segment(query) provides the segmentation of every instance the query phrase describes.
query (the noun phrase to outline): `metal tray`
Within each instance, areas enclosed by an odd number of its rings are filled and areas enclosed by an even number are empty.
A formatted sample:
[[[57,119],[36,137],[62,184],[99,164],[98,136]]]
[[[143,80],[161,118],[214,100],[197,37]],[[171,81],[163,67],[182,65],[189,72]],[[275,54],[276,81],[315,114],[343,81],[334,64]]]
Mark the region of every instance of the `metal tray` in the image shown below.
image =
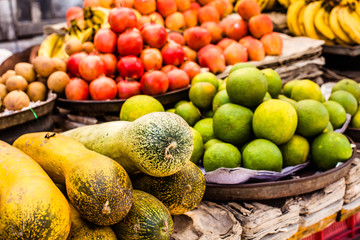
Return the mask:
[[[203,199],[213,201],[228,201],[251,200],[266,200],[294,196],[315,191],[325,187],[334,182],[347,175],[351,166],[351,164],[356,155],[357,150],[355,146],[353,150],[353,154],[351,158],[344,163],[337,167],[324,172],[319,173],[315,166],[310,166],[296,174],[299,178],[267,182],[249,183],[229,185],[221,184],[206,184],[206,190]],[[355,145],[353,140],[349,138],[351,143]]]
[[[56,105],[62,108],[74,111],[86,113],[96,113],[115,112],[119,113],[122,105],[126,99],[119,99],[102,101],[86,100],[77,101],[75,100],[70,100],[62,98],[57,98]],[[158,100],[164,105],[169,105],[174,104],[179,101],[188,98],[188,93],[190,86],[182,89],[176,90],[159,95],[153,96]]]

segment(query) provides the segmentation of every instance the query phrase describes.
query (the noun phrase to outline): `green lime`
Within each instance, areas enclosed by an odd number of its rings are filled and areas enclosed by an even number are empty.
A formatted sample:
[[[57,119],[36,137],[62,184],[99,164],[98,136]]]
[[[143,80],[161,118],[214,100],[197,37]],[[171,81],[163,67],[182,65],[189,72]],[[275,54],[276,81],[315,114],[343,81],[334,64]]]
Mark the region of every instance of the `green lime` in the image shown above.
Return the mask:
[[[294,108],[297,102],[294,100],[285,96],[280,94],[279,96],[278,94],[278,99],[282,101],[288,102],[289,103],[290,103]]]
[[[218,79],[215,74],[214,74],[210,72],[203,72],[198,74],[192,79],[191,84],[191,85],[195,85],[196,83],[203,82],[207,82],[212,84],[216,89],[216,91],[219,87],[219,83]]]
[[[351,79],[343,79],[336,83],[332,89],[332,92],[339,91],[337,90],[342,90],[350,92],[357,100],[358,102],[360,99],[360,87],[357,82]]]
[[[214,132],[213,129],[213,118],[205,118],[200,120],[194,125],[194,129],[198,131],[201,135],[203,140],[203,143],[205,143],[211,139],[215,138]]]
[[[282,154],[279,148],[275,144],[268,140],[264,139],[256,139],[248,144],[245,148],[242,155],[243,159],[243,166],[246,168],[256,170],[265,170],[281,172],[282,168],[283,162]]]
[[[165,110],[163,106],[158,100],[151,96],[147,95],[136,95],[127,99],[123,104],[120,111],[120,120],[127,121],[133,121],[140,117],[149,113],[156,112],[164,112]]]
[[[270,68],[267,68],[260,71],[263,72],[266,78],[268,86],[267,92],[269,92],[272,98],[277,98],[278,96],[281,92],[282,86],[282,82],[280,77],[278,73],[274,70]]]
[[[329,132],[333,132],[334,130],[334,129],[330,121],[329,121],[326,127],[323,132],[324,133]]]
[[[195,123],[200,120],[201,116],[199,109],[198,109],[192,104],[188,102],[186,103],[181,104],[175,108],[175,113],[183,118],[190,126],[194,126]]]
[[[239,69],[244,68],[251,67],[255,68],[257,67],[253,64],[249,62],[242,62],[234,64],[230,70],[229,74],[230,74],[235,71]]]
[[[311,145],[311,154],[312,160],[320,169],[327,170],[335,167],[338,162],[343,162],[349,159],[352,155],[352,149],[349,141],[346,136],[340,133],[334,132],[327,132],[329,133],[324,133],[320,135],[314,139]]]
[[[346,119],[346,112],[342,105],[339,103],[335,101],[330,100],[328,101],[323,103],[323,105],[327,108],[329,115],[330,121],[332,125],[335,129],[341,128],[341,126],[345,123]]]
[[[205,152],[209,147],[210,147],[215,144],[218,143],[222,143],[224,142],[215,138],[208,140],[204,145]]]
[[[204,151],[204,146],[201,134],[198,131],[191,127],[192,132],[193,134],[194,144],[193,151],[191,156],[190,161],[195,162],[193,163],[198,164],[199,160],[202,158]]]
[[[285,83],[283,87],[282,92],[285,96],[289,98],[291,97],[291,94],[293,87],[301,80],[297,79],[293,79],[295,80],[291,80]]]
[[[302,100],[298,102],[296,106],[296,110],[298,117],[298,125],[296,131],[299,134],[304,137],[312,137],[319,134],[323,132],[327,125],[329,121],[329,115],[327,110],[325,106],[321,103],[315,100],[308,99],[306,100]]]
[[[174,106],[175,109],[179,106],[184,103],[189,103],[189,102],[185,100],[181,100],[177,102]]]
[[[329,100],[332,100],[337,102],[341,104],[344,108],[346,112],[347,113],[348,113],[352,116],[356,113],[358,106],[358,102],[354,96],[350,93],[346,91],[342,90],[337,90],[331,94]]]
[[[169,108],[171,109],[167,109],[166,112],[176,113],[175,112],[175,108]]]
[[[230,100],[228,95],[226,91],[227,90],[221,90],[223,91],[219,91],[215,96],[213,100],[212,107],[213,112],[217,112],[215,111],[221,106],[226,103],[230,103]]]
[[[318,85],[314,82],[310,80],[304,79],[306,80],[301,80],[294,85],[291,91],[291,98],[295,100],[296,101],[304,100],[305,99],[311,99],[316,100],[320,102],[322,98],[322,95],[321,90],[319,85]]]
[[[230,74],[227,81],[226,89],[231,102],[247,107],[254,107],[258,105],[262,102],[265,95],[267,91],[267,81],[265,76],[259,69],[252,67],[248,67],[246,68],[242,68],[235,71]]]
[[[270,96],[269,92],[266,92],[266,93],[264,97],[263,102],[268,100],[272,99],[271,94]]]
[[[352,118],[350,123],[350,127],[356,128],[360,128],[360,108],[359,108]]]
[[[249,109],[242,106],[231,103],[226,103],[217,109],[214,115],[213,120],[213,127],[216,138],[221,140],[225,142],[231,143],[237,146],[239,146],[250,139],[252,136],[252,130],[251,123],[252,125],[253,112]]]
[[[303,137],[295,134],[289,141],[284,144],[280,145],[279,147],[282,153],[284,167],[289,166],[293,166],[306,162],[309,154],[310,148],[310,146],[306,138]]]
[[[295,108],[289,103],[277,99],[273,99],[262,103],[256,109],[254,113],[252,124],[253,130],[257,138],[262,138],[267,139],[273,142],[278,145],[286,142],[290,140],[294,134],[297,126],[297,116]]]
[[[206,172],[214,171],[215,170],[222,167],[227,168],[235,168],[241,166],[241,156],[240,152],[236,147],[231,144],[227,143],[216,143],[207,149],[204,154],[203,163],[204,168]]]
[[[211,108],[213,99],[217,92],[215,88],[211,83],[207,82],[200,82],[193,85],[191,85],[189,92],[189,98],[192,103],[197,107],[203,109],[207,109]]]

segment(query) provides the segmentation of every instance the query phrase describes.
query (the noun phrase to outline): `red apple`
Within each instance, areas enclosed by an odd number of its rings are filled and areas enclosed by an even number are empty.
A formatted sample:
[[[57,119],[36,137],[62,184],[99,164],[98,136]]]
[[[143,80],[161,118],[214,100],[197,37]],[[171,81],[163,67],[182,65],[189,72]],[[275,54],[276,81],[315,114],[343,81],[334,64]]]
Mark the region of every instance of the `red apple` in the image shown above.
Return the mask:
[[[194,1],[192,1],[190,5],[190,9],[193,9],[197,10],[201,8],[201,6],[198,2]]]
[[[192,61],[186,61],[181,65],[180,69],[181,69],[186,72],[189,77],[190,81],[198,74],[201,72],[201,68],[200,67],[196,62]]]
[[[165,25],[164,19],[158,12],[154,12],[148,15],[150,17],[151,21],[151,22],[159,24],[163,26]]]
[[[183,48],[185,55],[185,59],[188,60],[196,61],[197,57],[197,52],[194,50],[193,50],[187,46],[183,46]]]
[[[169,85],[168,90],[173,91],[171,90],[181,89],[186,87],[190,84],[190,80],[189,77],[186,72],[180,69],[174,69],[176,70],[169,71],[167,74],[168,79],[169,81]]]
[[[140,84],[141,90],[144,94],[153,95],[157,95],[165,93],[168,89],[169,85],[169,81],[167,75],[164,73],[158,70],[153,70],[155,71],[146,72],[142,77],[140,81]]]
[[[208,44],[199,50],[198,54],[198,58],[200,66],[209,68],[210,71],[215,74],[220,73],[224,71],[226,66],[225,63],[225,58],[224,56],[221,48],[216,46],[217,45]]]
[[[241,17],[237,14],[233,14],[231,15],[230,15],[226,17],[219,22],[219,26],[221,27],[224,32],[226,32],[227,27],[231,25],[232,22],[236,20],[241,19]]]
[[[94,80],[90,83],[89,88],[90,95],[93,100],[102,100],[115,99],[117,94],[117,88],[116,84],[114,80],[105,76],[100,76]]]
[[[112,30],[117,33],[121,33],[125,31],[128,28],[135,28],[137,25],[137,18],[133,10],[129,8],[125,7],[120,7],[118,8],[113,8],[110,12],[108,17],[108,21],[110,25]]]
[[[263,44],[265,51],[266,55],[280,55],[282,54],[283,46],[283,41],[279,33],[275,32],[271,32],[273,33],[269,33],[262,36],[260,40]]]
[[[117,59],[115,55],[110,53],[106,53],[108,54],[102,54],[98,56],[101,58],[105,65],[105,75],[109,77],[114,77],[116,69],[117,61]]]
[[[100,28],[96,33],[94,37],[94,45],[97,50],[103,53],[114,53],[116,50],[116,46],[117,36],[115,32],[108,28]]]
[[[169,41],[173,41],[181,45],[185,45],[185,40],[182,34],[178,32],[170,32],[168,35],[168,39]]]
[[[217,47],[218,46],[223,50],[225,50],[229,45],[233,43],[237,43],[238,42],[233,39],[229,38],[225,38],[223,39],[217,43]]]
[[[121,56],[132,55],[136,56],[140,54],[143,48],[143,40],[139,31],[135,28],[133,29],[129,29],[119,35],[117,42],[117,46],[118,52]]]
[[[247,50],[248,54],[248,57],[250,61],[260,61],[264,59],[265,57],[265,50],[263,45],[262,42],[257,39],[256,39],[251,36],[246,36],[239,41],[239,43],[243,44]]]
[[[114,1],[115,7],[123,7],[132,8],[133,6],[134,0],[116,0]]]
[[[184,29],[186,25],[184,16],[183,15],[181,12],[175,12],[169,15],[165,18],[165,24],[166,28],[167,28],[173,31],[178,31]]]
[[[70,7],[66,12],[66,20],[68,28],[70,25],[71,27],[71,22],[72,20],[76,20],[78,25],[81,27],[83,27],[84,22],[83,9],[81,7],[73,6],[75,7]]]
[[[249,31],[253,37],[260,39],[263,35],[273,32],[273,24],[270,17],[268,15],[264,14],[259,14],[261,15],[258,15],[251,17],[248,23]]]
[[[151,18],[147,15],[142,15],[137,21],[137,28],[140,29],[142,28],[144,24],[149,23],[151,23]]]
[[[170,71],[175,69],[179,69],[175,66],[173,65],[167,65],[161,68],[161,72],[165,73],[166,74]]]
[[[134,0],[134,5],[133,3],[134,8],[140,12],[141,14],[146,15],[144,14],[149,14],[155,11],[156,9],[156,1],[154,0]]]
[[[131,97],[137,95],[141,94],[140,84],[138,81],[128,80],[122,80],[117,83],[117,88],[118,98],[121,99],[126,99]]]
[[[184,32],[184,38],[187,45],[194,50],[198,50],[211,42],[211,35],[209,31],[207,29],[199,27],[193,27],[186,29]]]
[[[157,11],[164,17],[165,17],[177,11],[177,6],[175,0],[157,0]]]
[[[99,3],[100,7],[107,8],[113,8],[115,6],[114,1],[115,0],[99,0]]]
[[[197,26],[198,22],[197,15],[198,10],[196,9],[188,9],[182,13],[184,17],[185,21],[186,28],[194,27]]]
[[[242,19],[237,19],[239,20],[232,21],[228,27],[226,28],[225,32],[228,37],[237,41],[248,34],[248,30],[247,23]]]
[[[144,67],[146,71],[153,70],[157,70],[161,69],[162,65],[162,55],[159,49],[153,48],[145,48],[141,53],[140,58],[142,61],[144,65]]]
[[[89,98],[89,90],[88,83],[80,78],[74,77],[76,78],[71,78],[69,83],[66,85],[65,89],[65,93],[66,99],[73,100],[88,100]]]
[[[88,56],[88,54],[84,52],[78,52],[80,53],[75,53],[70,56],[67,61],[67,69],[71,76],[76,77],[80,77],[79,69],[79,65],[82,59],[83,59]]]
[[[171,64],[172,65],[178,66],[182,64],[185,58],[185,54],[183,49],[182,46],[174,42],[169,42],[161,49],[161,53],[163,58],[163,61],[165,65]]]
[[[246,21],[247,21],[253,16],[259,15],[261,12],[260,6],[259,5],[256,0],[241,0],[239,4],[238,5],[237,9],[235,9],[242,18]]]
[[[83,7],[99,7],[100,5],[99,0],[83,0]]]
[[[121,77],[125,79],[130,78],[135,79],[139,79],[144,73],[144,66],[142,60],[135,56],[126,56],[121,58],[120,59],[117,64],[117,68]]]
[[[216,8],[216,7],[210,5],[206,5],[202,7],[198,10],[198,19],[200,23],[201,24],[205,22],[212,21],[218,23],[220,19],[220,17],[219,13]]]
[[[224,54],[227,66],[228,65],[233,65],[240,62],[244,62],[248,61],[248,55],[247,50],[242,44],[238,43],[234,43],[230,45],[224,50]]]
[[[191,4],[191,0],[175,0],[177,8],[177,9],[179,12],[183,12],[189,9],[190,9]]]
[[[140,29],[142,38],[143,38],[144,43],[148,45],[153,48],[157,48],[159,49],[164,46],[167,40],[167,32],[164,26],[154,23],[148,23],[144,25],[142,29]]]
[[[219,25],[218,23],[212,22],[205,22],[200,26],[208,30],[211,35],[211,43],[216,43],[220,41],[223,37],[224,33],[222,29]]]
[[[80,76],[84,79],[88,81],[91,81],[99,77],[100,75],[105,73],[105,65],[104,63],[99,56],[91,54],[82,59],[79,65],[79,70]]]

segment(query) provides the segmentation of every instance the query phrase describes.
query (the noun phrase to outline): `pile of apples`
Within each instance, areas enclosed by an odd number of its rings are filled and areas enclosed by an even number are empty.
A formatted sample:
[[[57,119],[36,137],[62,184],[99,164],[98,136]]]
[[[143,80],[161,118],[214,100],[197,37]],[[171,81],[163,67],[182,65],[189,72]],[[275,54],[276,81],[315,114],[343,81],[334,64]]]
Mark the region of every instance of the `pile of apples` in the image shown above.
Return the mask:
[[[65,94],[68,99],[77,100],[85,100],[89,98],[88,91],[92,100],[101,100],[118,98],[123,99],[139,94],[158,95],[166,92],[184,88],[190,84],[193,77],[205,68],[215,74],[223,72],[226,66],[248,61],[262,61],[266,55],[281,55],[283,46],[282,39],[279,34],[273,31],[273,24],[268,15],[262,13],[256,0],[242,0],[238,5],[236,14],[232,14],[233,6],[231,0],[198,0],[194,2],[190,0],[84,0],[84,7],[106,7],[111,8],[107,18],[110,28],[99,29],[94,37],[94,51],[87,53],[83,51],[71,54],[67,62],[69,74],[76,79],[68,84]],[[72,20],[70,15],[67,20]]]

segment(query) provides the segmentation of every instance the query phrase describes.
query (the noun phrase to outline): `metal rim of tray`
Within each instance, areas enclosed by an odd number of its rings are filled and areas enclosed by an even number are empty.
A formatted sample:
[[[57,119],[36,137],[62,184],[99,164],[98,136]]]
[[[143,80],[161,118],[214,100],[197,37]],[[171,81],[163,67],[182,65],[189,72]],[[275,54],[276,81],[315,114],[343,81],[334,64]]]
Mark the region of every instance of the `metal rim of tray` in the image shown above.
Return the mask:
[[[98,113],[109,112],[120,112],[122,105],[127,99],[120,99],[100,101],[90,100],[70,100],[62,98],[57,98],[56,105],[62,108],[75,111],[82,112]],[[172,91],[164,93],[164,94],[152,96],[156,99],[163,105],[175,104],[178,101],[188,98],[188,92],[190,88],[190,85],[185,88]]]
[[[348,137],[352,145],[355,145],[352,157],[339,166],[321,173],[303,177],[297,179],[283,180],[268,182],[255,183],[233,184],[234,185],[226,184],[219,184],[207,183],[204,197],[203,200],[220,201],[228,201],[251,200],[266,200],[280,198],[289,197],[312,192],[323,188],[345,176],[349,171],[353,160],[355,159],[357,150],[356,146],[353,140]]]

